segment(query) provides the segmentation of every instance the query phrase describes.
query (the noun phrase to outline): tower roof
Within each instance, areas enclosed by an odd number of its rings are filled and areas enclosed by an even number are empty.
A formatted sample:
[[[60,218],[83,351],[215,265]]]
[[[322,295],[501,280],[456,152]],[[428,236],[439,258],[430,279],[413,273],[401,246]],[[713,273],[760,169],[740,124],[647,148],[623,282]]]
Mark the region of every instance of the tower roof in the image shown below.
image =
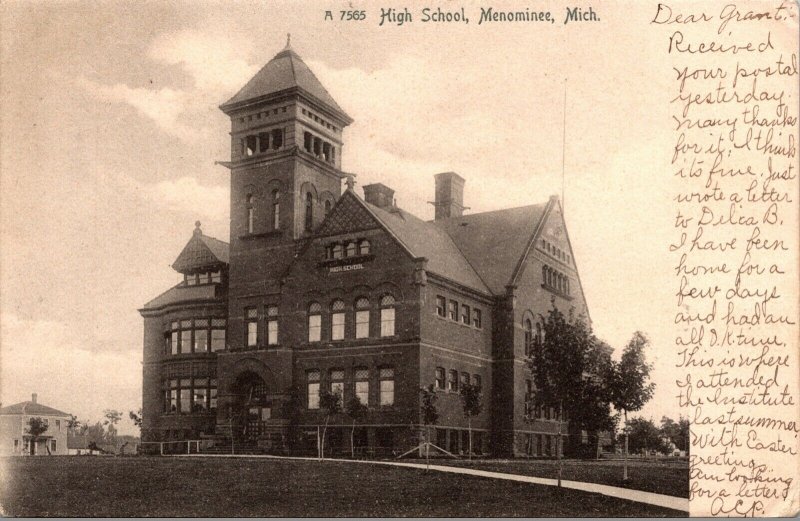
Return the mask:
[[[240,91],[220,107],[226,113],[247,103],[271,97],[279,94],[288,93],[294,90],[310,98],[348,123],[353,121],[336,102],[309,68],[287,42],[287,46],[267,63],[254,77],[250,79]]]
[[[198,220],[195,225],[195,229],[192,237],[172,265],[173,269],[182,273],[188,273],[202,269],[218,267],[229,263],[229,248],[227,243],[203,234]]]

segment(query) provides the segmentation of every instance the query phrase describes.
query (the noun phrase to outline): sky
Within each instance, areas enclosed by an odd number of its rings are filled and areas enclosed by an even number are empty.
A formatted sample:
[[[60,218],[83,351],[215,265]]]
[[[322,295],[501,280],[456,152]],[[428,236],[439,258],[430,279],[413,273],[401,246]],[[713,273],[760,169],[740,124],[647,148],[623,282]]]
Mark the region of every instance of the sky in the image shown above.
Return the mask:
[[[4,2],[0,8],[0,231],[0,402],[5,405],[27,400],[36,391],[40,402],[93,422],[101,419],[104,409],[137,410],[141,402],[142,320],[137,309],[180,279],[170,267],[200,219],[204,233],[228,241],[228,171],[214,162],[230,159],[229,120],[217,107],[233,95],[254,73],[283,48],[290,32],[292,45],[355,122],[344,131],[343,170],[357,174],[357,186],[380,181],[395,189],[398,205],[425,219],[433,218],[433,174],[453,170],[466,179],[465,204],[475,213],[543,202],[552,194],[563,195],[568,230],[595,331],[619,352],[637,329],[652,339],[647,358],[654,366],[655,396],[641,413],[647,417],[678,416],[672,367],[675,360],[671,320],[674,307],[667,246],[672,228],[668,163],[668,67],[653,57],[663,52],[661,35],[645,31],[656,5],[622,2],[597,8],[601,23],[563,25],[564,6],[547,1],[557,20],[556,24],[476,25],[480,4],[463,1],[471,24],[414,23],[378,26],[379,7],[408,7],[417,15],[422,3],[367,5],[368,20],[361,22],[324,21],[324,11],[345,8],[345,2]],[[127,419],[120,427],[121,433],[136,433]],[[501,2],[495,8],[514,8],[514,2]]]

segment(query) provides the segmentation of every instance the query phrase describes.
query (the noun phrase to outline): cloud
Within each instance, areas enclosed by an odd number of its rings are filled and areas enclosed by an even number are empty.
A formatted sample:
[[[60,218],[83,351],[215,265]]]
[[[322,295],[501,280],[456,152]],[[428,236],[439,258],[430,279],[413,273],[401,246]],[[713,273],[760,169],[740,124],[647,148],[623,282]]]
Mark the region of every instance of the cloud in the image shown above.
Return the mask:
[[[233,93],[242,87],[257,71],[259,67],[248,64],[244,58],[250,49],[250,42],[238,40],[230,35],[212,34],[189,29],[159,36],[152,44],[149,50],[149,58],[162,63],[181,66],[194,79],[196,88],[202,91],[212,93]]]
[[[137,109],[140,114],[150,119],[162,129],[171,135],[185,139],[192,135],[191,129],[180,121],[180,116],[185,110],[189,96],[185,92],[169,88],[153,89],[133,88],[121,83],[106,85],[82,77],[77,80],[80,86],[99,99],[107,102],[127,104]]]
[[[49,320],[31,320],[22,318],[12,313],[0,314],[0,335],[3,345],[0,372],[0,396],[4,405],[29,400],[32,393],[38,393],[40,403],[76,415],[81,419],[100,420],[104,409],[114,408],[124,411],[139,409],[141,401],[141,379],[140,350],[127,349],[119,351],[93,351],[90,343],[75,337],[67,323]],[[124,421],[120,427],[122,433],[136,433]],[[104,401],[107,397],[114,397],[113,401]]]

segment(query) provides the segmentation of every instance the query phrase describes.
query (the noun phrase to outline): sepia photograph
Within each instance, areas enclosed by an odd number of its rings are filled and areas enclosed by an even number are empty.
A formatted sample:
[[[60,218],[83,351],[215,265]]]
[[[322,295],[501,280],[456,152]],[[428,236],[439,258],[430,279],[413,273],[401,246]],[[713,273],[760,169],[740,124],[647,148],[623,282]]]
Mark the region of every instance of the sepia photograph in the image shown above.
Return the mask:
[[[651,517],[792,515],[798,511],[798,358],[797,5],[789,2],[608,2],[601,4],[521,2],[236,2],[16,1],[0,5],[0,513],[9,517]]]

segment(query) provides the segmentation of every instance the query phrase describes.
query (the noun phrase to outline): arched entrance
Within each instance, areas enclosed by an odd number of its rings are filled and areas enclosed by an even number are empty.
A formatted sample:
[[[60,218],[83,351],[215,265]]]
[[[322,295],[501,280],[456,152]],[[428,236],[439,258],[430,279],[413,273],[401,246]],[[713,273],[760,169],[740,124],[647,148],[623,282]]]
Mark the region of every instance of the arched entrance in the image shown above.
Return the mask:
[[[272,416],[272,401],[269,396],[269,390],[267,384],[260,375],[248,370],[238,376],[232,389],[235,395],[235,399],[232,404],[233,416],[235,420],[234,431],[235,438],[240,441],[254,442],[264,433],[267,422]]]

